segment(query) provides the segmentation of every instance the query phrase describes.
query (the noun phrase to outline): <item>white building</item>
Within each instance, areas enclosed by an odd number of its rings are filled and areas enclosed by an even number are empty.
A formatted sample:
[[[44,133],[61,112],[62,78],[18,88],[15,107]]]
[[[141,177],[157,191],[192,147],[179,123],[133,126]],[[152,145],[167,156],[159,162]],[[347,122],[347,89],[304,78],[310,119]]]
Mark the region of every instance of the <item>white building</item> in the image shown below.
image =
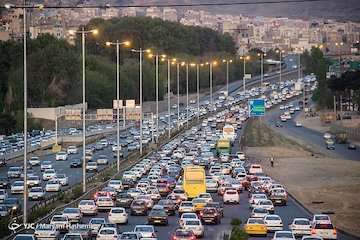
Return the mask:
[[[167,21],[171,21],[176,22],[178,21],[177,10],[173,8],[168,8],[168,7],[163,9],[163,20]]]

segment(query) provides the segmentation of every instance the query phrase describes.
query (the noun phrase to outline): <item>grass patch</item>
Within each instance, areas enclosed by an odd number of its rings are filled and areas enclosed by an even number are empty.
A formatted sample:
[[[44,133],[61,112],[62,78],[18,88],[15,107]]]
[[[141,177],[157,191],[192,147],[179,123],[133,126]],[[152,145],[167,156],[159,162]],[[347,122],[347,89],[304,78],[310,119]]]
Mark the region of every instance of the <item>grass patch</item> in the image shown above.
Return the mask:
[[[244,131],[245,141],[245,145],[249,147],[268,147],[277,146],[281,145],[282,146],[286,145],[291,146],[293,145],[293,142],[279,134],[275,133],[271,128],[267,126],[265,122],[261,119],[256,118],[258,119],[249,119],[248,122],[245,127]]]

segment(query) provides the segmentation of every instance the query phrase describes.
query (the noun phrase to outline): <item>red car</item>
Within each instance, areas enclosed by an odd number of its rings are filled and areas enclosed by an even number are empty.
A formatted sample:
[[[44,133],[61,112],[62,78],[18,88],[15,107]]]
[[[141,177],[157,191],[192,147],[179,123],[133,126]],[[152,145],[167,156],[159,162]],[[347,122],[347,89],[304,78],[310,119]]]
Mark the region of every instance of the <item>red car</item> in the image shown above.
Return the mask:
[[[173,240],[195,240],[196,238],[196,237],[192,231],[190,231],[182,229],[177,229],[172,235],[170,239]]]

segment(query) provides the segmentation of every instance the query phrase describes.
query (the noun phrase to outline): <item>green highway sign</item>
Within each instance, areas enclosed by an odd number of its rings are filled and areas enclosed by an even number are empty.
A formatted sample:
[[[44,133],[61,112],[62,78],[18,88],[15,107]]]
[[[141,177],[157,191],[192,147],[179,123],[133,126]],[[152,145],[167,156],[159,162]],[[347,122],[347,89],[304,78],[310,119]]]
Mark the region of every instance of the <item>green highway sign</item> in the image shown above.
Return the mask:
[[[249,116],[252,117],[257,117],[264,116],[265,114],[265,103],[264,99],[252,99],[251,101],[250,99],[248,103],[249,107]]]

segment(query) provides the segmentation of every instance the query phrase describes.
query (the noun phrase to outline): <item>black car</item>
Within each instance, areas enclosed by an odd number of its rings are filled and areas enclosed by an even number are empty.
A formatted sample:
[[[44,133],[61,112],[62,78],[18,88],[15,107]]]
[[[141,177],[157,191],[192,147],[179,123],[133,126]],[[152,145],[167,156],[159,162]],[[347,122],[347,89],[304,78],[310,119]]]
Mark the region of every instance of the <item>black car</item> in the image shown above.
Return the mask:
[[[6,164],[6,159],[2,156],[0,156],[0,166],[6,166],[7,162]]]
[[[277,127],[283,127],[282,123],[278,121],[275,123],[276,128]]]
[[[2,205],[6,206],[10,213],[16,214],[21,212],[21,206],[18,198],[6,198],[2,204]]]
[[[352,143],[349,143],[348,148],[350,150],[356,150],[356,145]]]
[[[223,205],[219,202],[210,202],[206,204],[206,207],[212,208],[216,208],[219,213],[222,217],[224,216],[223,211]]]
[[[221,222],[221,215],[216,208],[210,207],[205,207],[200,213],[200,217],[203,222],[205,223],[209,223],[220,224]]]
[[[154,207],[150,212],[147,219],[148,219],[148,224],[155,225],[159,224],[160,225],[168,225],[168,216],[164,208],[160,207]]]
[[[73,168],[78,168],[82,166],[82,161],[79,159],[75,159],[71,161],[73,162],[70,163],[70,167]]]
[[[176,205],[174,201],[170,199],[164,199],[160,200],[157,204],[161,206],[163,206],[164,209],[168,215],[175,215],[176,207]]]
[[[127,189],[135,187],[136,182],[135,181],[131,179],[126,179],[126,178],[122,180],[122,184],[124,189]]]
[[[130,207],[131,204],[133,200],[133,196],[132,198],[131,195],[125,192],[121,192],[116,195],[116,206],[120,207],[124,207],[126,208]]]
[[[8,178],[4,177],[0,177],[0,188],[3,189],[7,189],[9,186],[9,182]]]

